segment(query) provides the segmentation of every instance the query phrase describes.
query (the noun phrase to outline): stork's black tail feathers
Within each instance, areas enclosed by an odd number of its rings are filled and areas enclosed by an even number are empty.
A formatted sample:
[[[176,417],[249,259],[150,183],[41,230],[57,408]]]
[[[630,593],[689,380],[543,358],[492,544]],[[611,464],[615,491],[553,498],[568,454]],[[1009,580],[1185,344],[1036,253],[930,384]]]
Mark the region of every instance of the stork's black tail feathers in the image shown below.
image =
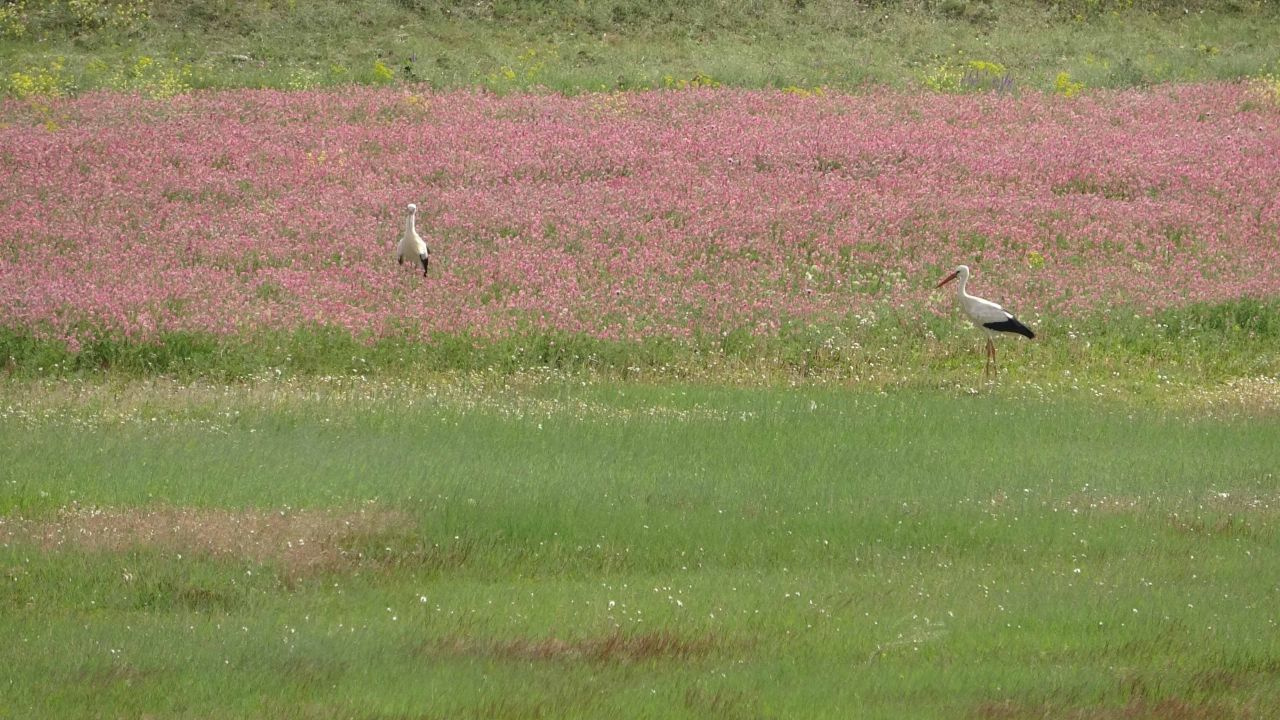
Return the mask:
[[[1013,333],[1025,336],[1029,339],[1033,339],[1035,335],[1033,331],[1015,318],[1011,316],[1007,320],[999,322],[985,323],[984,327],[995,331]]]

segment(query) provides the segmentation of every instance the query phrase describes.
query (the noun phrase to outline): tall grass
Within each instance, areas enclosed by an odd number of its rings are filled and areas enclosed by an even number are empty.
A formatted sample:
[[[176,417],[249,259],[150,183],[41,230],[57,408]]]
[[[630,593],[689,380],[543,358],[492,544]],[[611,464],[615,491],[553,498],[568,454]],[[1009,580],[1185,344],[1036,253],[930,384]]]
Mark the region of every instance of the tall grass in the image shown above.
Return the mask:
[[[441,374],[470,373],[510,376],[531,370],[619,380],[724,382],[756,385],[781,382],[851,383],[865,387],[976,387],[981,384],[980,340],[965,319],[955,315],[907,317],[888,314],[869,324],[789,326],[774,336],[759,336],[743,330],[685,340],[654,338],[642,341],[610,341],[582,335],[551,332],[492,339],[443,334],[424,342],[392,337],[380,339],[360,338],[338,328],[315,327],[254,337],[223,338],[183,332],[166,334],[151,343],[104,335],[72,352],[59,342],[40,339],[25,331],[0,329],[0,364],[9,378],[141,378],[159,376],[236,382],[261,377],[325,377],[426,378]],[[1039,336],[1034,342],[1002,343],[1000,355],[1007,385],[1044,388],[1089,386],[1148,398],[1155,394],[1180,395],[1244,378],[1273,377],[1280,373],[1280,310],[1274,301],[1247,299],[1222,304],[1195,304],[1147,315],[1117,309],[1079,320],[1045,317],[1033,321]]]
[[[437,3],[378,0],[237,4],[95,0],[16,4],[0,56],[12,70],[33,78],[59,58],[62,86],[71,91],[140,85],[134,68],[140,56],[154,60],[149,73],[169,73],[193,87],[305,87],[351,83],[422,82],[441,88],[484,86],[502,92],[539,86],[566,92],[678,85],[698,78],[749,87],[857,88],[867,84],[915,85],[939,67],[975,59],[1005,65],[1018,87],[1050,89],[1061,71],[1091,87],[1124,87],[1164,81],[1195,81],[1256,75],[1274,69],[1268,42],[1279,22],[1271,3],[1094,2],[1089,0],[1043,4],[1015,0],[869,3],[768,1],[741,3],[632,0],[608,3],[554,2]]]

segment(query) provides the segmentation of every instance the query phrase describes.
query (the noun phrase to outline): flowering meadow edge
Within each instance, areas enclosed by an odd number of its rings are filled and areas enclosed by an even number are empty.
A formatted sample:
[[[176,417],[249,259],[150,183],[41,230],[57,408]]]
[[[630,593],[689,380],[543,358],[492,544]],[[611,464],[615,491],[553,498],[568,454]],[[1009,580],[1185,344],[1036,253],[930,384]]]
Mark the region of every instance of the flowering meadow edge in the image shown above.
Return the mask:
[[[606,378],[751,383],[804,380],[853,382],[874,387],[967,379],[976,365],[962,357],[981,346],[961,318],[946,316],[907,317],[887,315],[869,324],[847,326],[792,324],[769,336],[740,329],[713,336],[611,340],[551,330],[488,339],[463,333],[441,333],[427,338],[357,336],[334,326],[314,325],[247,336],[178,331],[132,340],[106,332],[84,339],[74,351],[62,341],[0,327],[0,368],[5,376],[30,377],[108,373],[127,376],[172,375],[230,381],[279,376],[334,377],[428,376],[446,374],[550,372]],[[1035,350],[1013,350],[1027,378],[1065,377],[1073,382],[1091,375],[1115,381],[1117,371],[1131,380],[1178,376],[1194,384],[1275,374],[1280,368],[1280,300],[1240,301],[1169,308],[1148,316],[1116,313],[1099,326],[1089,326],[1094,319],[1042,318]]]

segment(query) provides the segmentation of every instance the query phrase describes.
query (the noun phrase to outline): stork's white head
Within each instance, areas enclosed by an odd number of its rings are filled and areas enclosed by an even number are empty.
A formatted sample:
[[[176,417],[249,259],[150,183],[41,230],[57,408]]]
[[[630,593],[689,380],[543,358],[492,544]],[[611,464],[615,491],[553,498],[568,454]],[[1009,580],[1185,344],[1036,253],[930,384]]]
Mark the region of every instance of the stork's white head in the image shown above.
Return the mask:
[[[970,269],[964,264],[957,266],[955,270],[935,286],[940,288],[958,277],[960,280],[962,285],[966,284],[970,274]]]
[[[406,212],[409,214],[414,214],[417,212],[417,208],[416,204],[411,203],[406,206]]]

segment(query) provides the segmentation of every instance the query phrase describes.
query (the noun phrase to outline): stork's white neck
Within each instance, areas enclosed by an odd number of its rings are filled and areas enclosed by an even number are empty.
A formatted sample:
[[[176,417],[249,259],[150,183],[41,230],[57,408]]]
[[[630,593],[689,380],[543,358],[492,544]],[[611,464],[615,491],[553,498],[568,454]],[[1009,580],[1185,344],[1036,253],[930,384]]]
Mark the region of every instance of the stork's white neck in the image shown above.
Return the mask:
[[[411,233],[415,232],[415,221],[416,213],[408,213],[405,220],[405,229],[406,233]]]
[[[957,275],[956,290],[957,295],[962,298],[968,297],[967,289],[967,282],[969,278],[969,272],[962,272]]]

